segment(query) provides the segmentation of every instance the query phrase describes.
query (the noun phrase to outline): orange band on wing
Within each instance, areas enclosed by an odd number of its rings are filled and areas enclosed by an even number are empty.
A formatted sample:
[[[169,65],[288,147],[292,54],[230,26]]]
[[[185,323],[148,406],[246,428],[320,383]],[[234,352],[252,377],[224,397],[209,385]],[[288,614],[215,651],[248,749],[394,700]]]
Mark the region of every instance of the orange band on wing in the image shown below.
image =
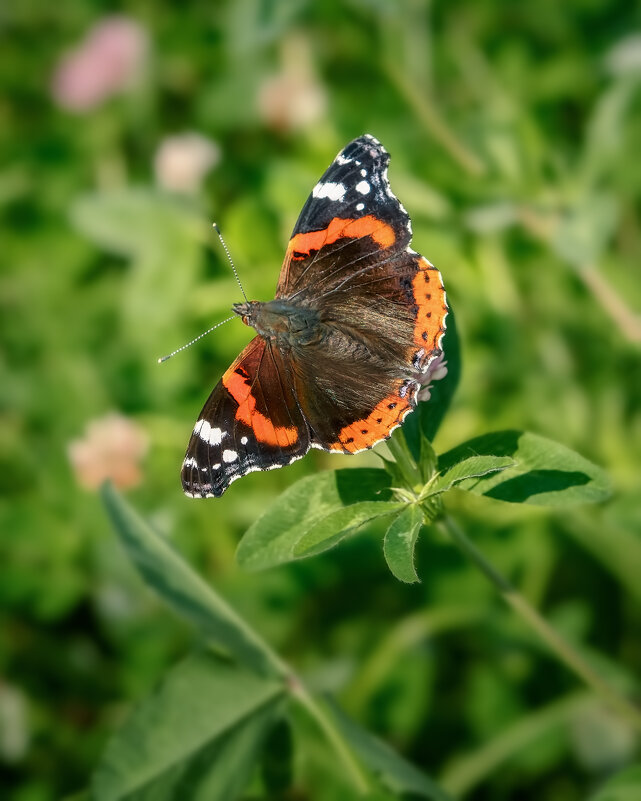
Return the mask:
[[[231,368],[223,376],[222,383],[237,403],[236,418],[249,427],[258,441],[262,443],[274,446],[287,447],[294,444],[298,441],[298,433],[296,427],[275,426],[267,417],[256,410],[256,399],[251,393],[251,388],[248,377]]]
[[[369,447],[387,437],[394,428],[400,424],[411,404],[407,398],[401,398],[398,393],[393,393],[381,401],[367,417],[357,421],[343,428],[339,433],[338,442],[330,444],[330,450],[342,450],[350,452],[355,452]]]
[[[438,346],[440,337],[444,329],[444,322],[448,309],[445,302],[445,291],[442,284],[440,274],[424,257],[420,257],[418,264],[419,269],[412,282],[412,290],[415,302],[418,308],[415,324],[414,339],[415,344],[429,353]]]
[[[369,236],[379,245],[383,248],[388,248],[397,240],[394,231],[391,226],[371,215],[356,219],[348,219],[334,218],[326,229],[296,234],[289,242],[288,251],[293,259],[303,258],[314,250],[318,250],[325,245],[333,243],[342,238],[359,238]]]

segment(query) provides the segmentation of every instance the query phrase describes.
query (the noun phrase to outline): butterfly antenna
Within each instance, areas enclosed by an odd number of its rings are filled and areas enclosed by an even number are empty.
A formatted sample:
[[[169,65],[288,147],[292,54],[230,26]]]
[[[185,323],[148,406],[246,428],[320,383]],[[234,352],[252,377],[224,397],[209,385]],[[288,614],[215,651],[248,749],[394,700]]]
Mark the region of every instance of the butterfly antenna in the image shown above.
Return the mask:
[[[236,315],[233,315],[218,323],[199,335],[189,342],[170,353],[162,357],[157,360],[159,364],[165,362],[173,356],[189,347],[202,338],[217,328],[230,321],[236,319]]]
[[[217,224],[213,222],[212,226],[216,232],[218,236],[229,261],[235,277],[245,301],[249,302],[242,285],[237,271],[234,264],[229,250],[223,238],[220,230]]]

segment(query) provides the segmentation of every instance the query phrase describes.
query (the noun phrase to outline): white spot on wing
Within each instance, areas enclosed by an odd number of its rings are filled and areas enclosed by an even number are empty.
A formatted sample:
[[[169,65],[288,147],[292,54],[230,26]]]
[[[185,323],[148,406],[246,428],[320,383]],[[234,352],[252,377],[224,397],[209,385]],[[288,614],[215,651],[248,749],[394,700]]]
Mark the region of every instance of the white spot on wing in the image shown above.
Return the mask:
[[[367,175],[367,170],[365,169],[361,169],[360,173],[362,177],[366,177]]]
[[[198,467],[198,465],[194,457],[189,457],[184,460],[183,465],[184,468],[194,467]]]
[[[363,180],[357,184],[355,188],[359,193],[364,194],[368,194],[370,190],[370,185],[367,181]]]
[[[342,201],[344,197],[346,190],[345,186],[341,183],[326,182],[324,183],[318,183],[314,188],[312,194],[314,198],[327,198],[333,201]]]
[[[246,445],[248,441],[248,439],[246,436],[242,436],[244,437],[241,437],[241,444]]]
[[[224,462],[229,463],[233,462],[238,459],[238,452],[231,450],[227,449],[223,451],[222,457]]]
[[[217,445],[221,443],[222,439],[227,433],[218,428],[212,427],[208,421],[203,419],[198,421],[194,429],[193,434],[199,436],[204,441],[211,445]]]
[[[356,208],[357,211],[361,211],[365,208],[365,204],[361,202],[362,203],[358,203],[355,208]]]

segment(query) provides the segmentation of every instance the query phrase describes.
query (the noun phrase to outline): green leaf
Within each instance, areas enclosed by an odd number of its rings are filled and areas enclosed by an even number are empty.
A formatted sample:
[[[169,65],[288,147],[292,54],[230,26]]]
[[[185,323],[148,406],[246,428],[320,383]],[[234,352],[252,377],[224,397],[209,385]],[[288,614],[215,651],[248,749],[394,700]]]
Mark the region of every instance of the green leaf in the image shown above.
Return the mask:
[[[403,425],[402,429],[406,438],[414,459],[418,462],[421,456],[421,434],[431,442],[434,438],[449,407],[459,382],[461,371],[461,352],[455,316],[451,305],[446,320],[446,332],[441,342],[447,363],[447,375],[442,379],[432,383],[430,400],[419,403],[415,412],[409,415]]]
[[[419,581],[414,566],[414,549],[417,538],[424,519],[423,512],[417,504],[410,504],[393,520],[384,538],[384,553],[388,566],[395,577],[401,581],[408,583],[413,583]]]
[[[515,460],[509,457],[493,456],[477,456],[466,459],[459,462],[439,476],[430,487],[429,495],[445,492],[464,480],[472,478],[480,478],[489,474],[499,472],[515,465]]]
[[[272,674],[280,672],[268,648],[259,637],[212,588],[203,581],[170,545],[139,517],[118,491],[107,483],[100,491],[114,526],[128,555],[146,581],[170,607],[197,627],[215,644],[249,667],[259,672]]]
[[[299,557],[317,554],[330,548],[356,529],[372,520],[392,514],[405,506],[405,502],[386,502],[366,501],[336,510],[316,521],[298,541],[294,547],[293,552],[295,556]]]
[[[468,441],[439,456],[439,470],[445,472],[464,459],[481,456],[510,457],[516,464],[497,473],[462,481],[457,488],[507,502],[549,506],[559,506],[580,503],[602,501],[610,495],[610,487],[607,475],[603,470],[568,448],[556,442],[534,434],[512,430],[491,433]]]
[[[249,781],[262,742],[280,709],[286,688],[282,682],[261,677],[221,660],[210,653],[200,652],[189,657],[169,672],[155,693],[136,708],[122,728],[109,743],[94,776],[93,789],[96,801],[172,801],[176,799],[211,801],[229,801],[237,797]]]
[[[636,765],[626,769],[606,782],[594,795],[590,796],[590,801],[637,801],[641,796],[641,765]]]
[[[121,319],[113,324],[120,337],[133,350],[128,356],[139,355],[146,375],[138,377],[151,396],[172,386],[178,388],[178,380],[184,389],[185,379],[181,368],[159,372],[155,365],[159,349],[164,350],[171,340],[167,333],[167,319],[179,320],[193,308],[193,293],[203,255],[203,244],[208,236],[209,225],[189,201],[148,189],[124,187],[82,196],[72,204],[71,217],[76,227],[99,246],[131,260],[118,282],[119,301],[114,307]]]
[[[294,547],[313,526],[331,513],[353,504],[365,501],[388,500],[391,496],[390,479],[385,470],[373,468],[355,468],[327,472],[302,479],[288,488],[246,532],[238,547],[237,560],[245,569],[258,570],[291,561],[295,558]]]
[[[83,195],[72,204],[71,211],[72,222],[80,231],[107,250],[124,255],[133,256],[151,252],[163,252],[168,243],[181,239],[196,241],[199,237],[199,228],[204,227],[194,209],[172,197],[142,188],[126,187],[118,190]]]
[[[386,787],[396,794],[412,794],[435,801],[451,801],[450,796],[428,777],[394,751],[386,744],[369,733],[350,718],[334,703],[329,702],[328,706],[340,731],[356,753],[373,774],[377,776]]]

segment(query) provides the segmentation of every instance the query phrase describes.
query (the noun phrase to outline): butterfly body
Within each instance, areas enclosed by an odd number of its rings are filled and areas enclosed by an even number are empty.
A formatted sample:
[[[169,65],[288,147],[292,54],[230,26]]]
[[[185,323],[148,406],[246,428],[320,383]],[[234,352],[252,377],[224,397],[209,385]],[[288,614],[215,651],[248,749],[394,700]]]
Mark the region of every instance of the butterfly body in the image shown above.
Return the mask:
[[[252,301],[236,304],[232,307],[246,325],[253,327],[259,335],[281,348],[309,345],[322,336],[318,313],[312,309],[304,308],[299,305],[282,300],[274,300],[269,302]]]
[[[366,135],[355,140],[340,152],[313,190],[298,219],[288,246],[274,301],[238,303],[232,309],[258,333],[223,376],[211,394],[194,429],[181,472],[184,491],[192,497],[220,496],[234,479],[249,472],[280,467],[302,457],[312,447],[338,453],[356,453],[385,440],[417,405],[418,391],[431,362],[440,355],[447,307],[440,274],[429,262],[410,248],[411,228],[409,217],[391,190],[387,179],[388,153],[373,137]]]

